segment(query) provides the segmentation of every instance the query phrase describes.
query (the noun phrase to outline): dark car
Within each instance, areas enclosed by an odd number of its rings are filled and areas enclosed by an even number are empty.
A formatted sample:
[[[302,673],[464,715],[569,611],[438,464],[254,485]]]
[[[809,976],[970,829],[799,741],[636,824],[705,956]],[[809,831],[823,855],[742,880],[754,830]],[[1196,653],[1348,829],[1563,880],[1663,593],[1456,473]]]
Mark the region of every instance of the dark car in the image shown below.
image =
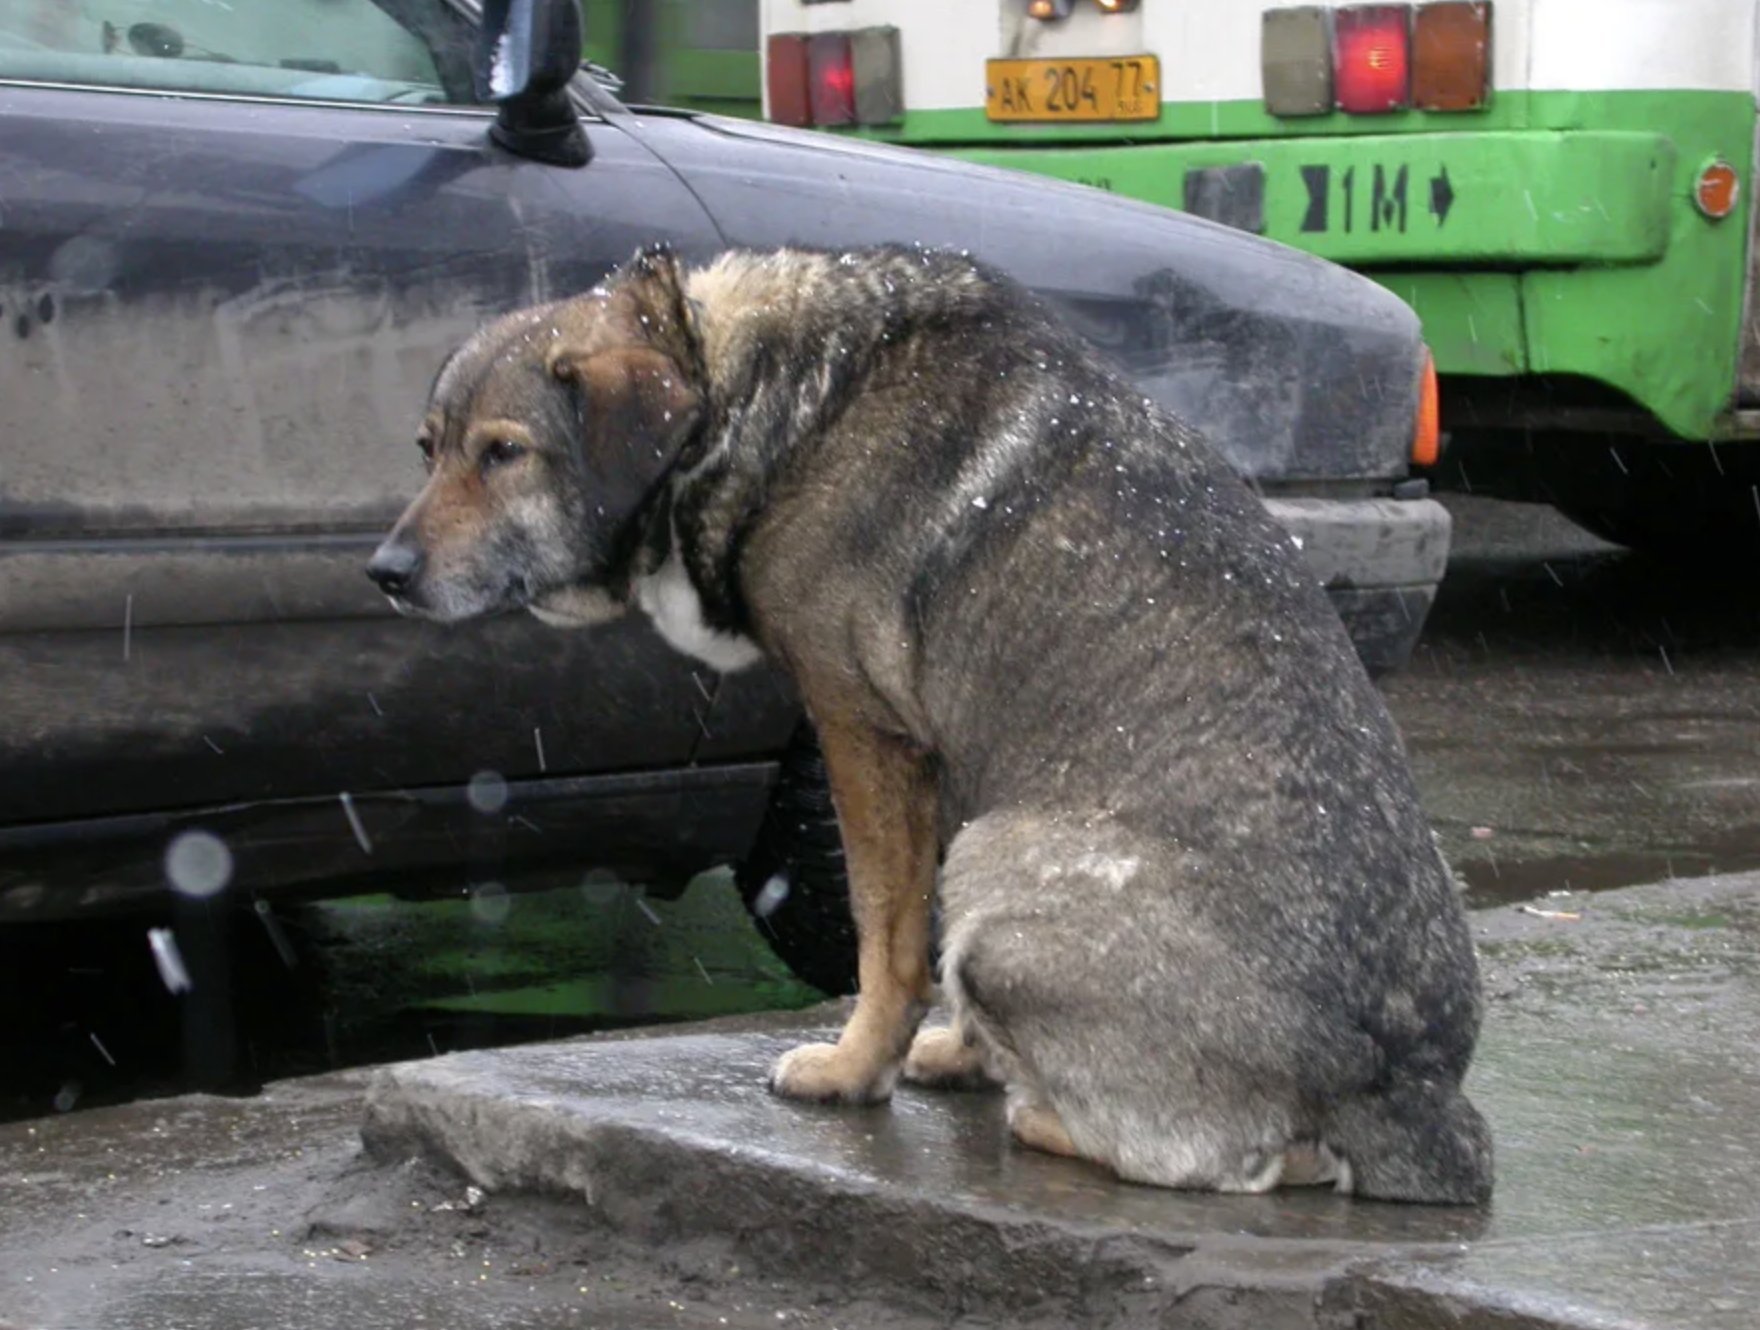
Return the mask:
[[[1371,667],[1396,666],[1411,649],[1447,555],[1447,516],[1406,480],[1427,357],[1410,311],[1378,287],[1322,261],[1199,220],[1048,180],[758,124],[621,105],[577,59],[574,4],[516,4],[528,46],[484,43],[475,6],[448,0],[293,0],[224,6],[197,0],[90,0],[82,6],[0,1],[0,924],[150,905],[167,892],[166,848],[189,827],[218,836],[234,893],[333,894],[459,880],[486,863],[509,883],[604,869],[663,889],[712,864],[745,859],[749,897],[787,860],[806,859],[831,893],[796,892],[772,917],[778,937],[819,909],[837,915],[835,830],[796,702],[779,676],[760,669],[722,679],[672,651],[636,619],[591,634],[554,633],[522,615],[454,631],[397,619],[361,573],[366,556],[421,480],[412,433],[431,376],[450,347],[490,314],[585,288],[644,242],[665,241],[693,260],[730,245],[912,243],[969,249],[1033,286],[1158,399],[1195,422],[1260,487],[1327,583]],[[573,26],[565,71],[546,84],[541,68]]]

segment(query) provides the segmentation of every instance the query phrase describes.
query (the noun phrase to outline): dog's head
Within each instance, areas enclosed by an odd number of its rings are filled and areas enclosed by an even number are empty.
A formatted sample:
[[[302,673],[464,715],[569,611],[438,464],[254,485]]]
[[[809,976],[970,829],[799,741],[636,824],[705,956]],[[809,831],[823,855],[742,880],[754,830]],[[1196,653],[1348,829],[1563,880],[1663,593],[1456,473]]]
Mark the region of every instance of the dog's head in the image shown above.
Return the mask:
[[[477,333],[448,359],[436,379],[418,441],[429,479],[368,563],[367,572],[401,612],[447,622],[503,610],[529,608],[550,622],[575,626],[608,620],[624,609],[620,573],[637,539],[634,522],[703,417],[701,371],[680,271],[668,250],[644,250],[588,295],[506,316]]]

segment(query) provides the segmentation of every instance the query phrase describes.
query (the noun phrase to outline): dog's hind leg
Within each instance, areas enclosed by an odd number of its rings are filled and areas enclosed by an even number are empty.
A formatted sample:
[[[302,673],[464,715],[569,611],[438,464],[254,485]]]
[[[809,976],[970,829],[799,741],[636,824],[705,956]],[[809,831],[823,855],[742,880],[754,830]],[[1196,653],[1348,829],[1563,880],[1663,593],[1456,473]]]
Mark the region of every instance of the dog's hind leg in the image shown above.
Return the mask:
[[[1394,1087],[1379,1094],[1354,1096],[1334,1106],[1321,1130],[1328,1147],[1348,1163],[1350,1187],[1358,1195],[1380,1199],[1426,1203],[1469,1204],[1487,1200],[1492,1188],[1492,1141],[1484,1120],[1457,1087],[1430,1082]]]
[[[782,1056],[769,1082],[774,1092],[791,1098],[856,1103],[878,1102],[890,1096],[912,1037],[932,995],[929,962],[930,907],[937,859],[936,784],[927,756],[904,741],[861,724],[829,722],[815,718],[844,842],[852,908],[858,935],[858,995],[856,1007],[835,1045],[805,1045]]]
[[[1071,1158],[1082,1158],[1056,1110],[1044,1103],[1011,1091],[1007,1118],[1009,1127],[1016,1141],[1024,1147]]]
[[[985,1068],[981,1053],[974,1040],[967,1036],[959,1025],[921,1030],[913,1041],[901,1074],[908,1081],[931,1088],[957,1090],[982,1089],[996,1084]]]

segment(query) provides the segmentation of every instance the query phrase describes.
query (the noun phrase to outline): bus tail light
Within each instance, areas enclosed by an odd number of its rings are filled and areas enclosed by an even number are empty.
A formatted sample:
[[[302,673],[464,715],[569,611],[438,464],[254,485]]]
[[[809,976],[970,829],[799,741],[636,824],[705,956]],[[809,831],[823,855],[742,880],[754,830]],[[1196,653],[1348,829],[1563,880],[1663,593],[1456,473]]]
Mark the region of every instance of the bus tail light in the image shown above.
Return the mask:
[[[1486,105],[1489,83],[1490,4],[1484,0],[1449,0],[1422,6],[1416,11],[1413,27],[1412,101],[1417,108],[1433,111],[1473,111]]]
[[[808,38],[809,96],[812,124],[821,128],[855,124],[855,77],[851,43],[847,32],[817,33]]]
[[[880,26],[855,30],[850,33],[854,79],[855,115],[857,123],[865,125],[891,124],[901,119],[904,111],[899,33],[895,26]]]
[[[771,34],[765,49],[767,115],[772,122],[795,127],[828,127],[895,123],[903,114],[902,78],[897,27],[881,26],[810,34]]]
[[[1315,6],[1267,10],[1263,15],[1261,45],[1264,96],[1268,112],[1283,118],[1330,113],[1334,106],[1328,10]]]
[[[1350,114],[1383,114],[1407,107],[1410,95],[1410,8],[1403,5],[1371,5],[1337,9],[1334,19],[1334,53],[1336,105]]]
[[[1314,5],[1268,9],[1262,16],[1261,56],[1265,106],[1271,114],[1283,117],[1321,115],[1336,109],[1359,115],[1383,114],[1414,106],[1425,111],[1454,112],[1484,109],[1490,98],[1491,0],[1437,0],[1419,5],[1371,4],[1332,9]]]
[[[766,46],[766,88],[769,120],[779,124],[796,127],[806,127],[812,124],[811,101],[809,96],[807,37],[801,34],[781,34],[769,36]]]

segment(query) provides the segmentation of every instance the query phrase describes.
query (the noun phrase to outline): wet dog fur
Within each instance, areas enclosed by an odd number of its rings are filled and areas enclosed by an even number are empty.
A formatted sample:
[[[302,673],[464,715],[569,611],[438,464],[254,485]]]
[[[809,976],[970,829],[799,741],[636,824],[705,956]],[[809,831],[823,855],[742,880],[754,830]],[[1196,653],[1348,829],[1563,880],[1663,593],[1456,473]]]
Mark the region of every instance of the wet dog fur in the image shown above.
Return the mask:
[[[1476,965],[1458,893],[1431,839],[1396,730],[1326,600],[1254,495],[1191,430],[1133,390],[1014,283],[959,255],[889,248],[848,252],[734,252],[689,271],[664,251],[645,251],[590,293],[494,321],[453,354],[437,377],[421,438],[431,477],[375,557],[401,610],[444,620],[525,607],[554,624],[591,625],[638,606],[677,648],[728,671],[767,657],[793,677],[820,738],[846,847],[859,950],[859,999],[837,1043],[793,1049],[773,1070],[779,1095],[859,1104],[888,1098],[900,1074],[927,1084],[1004,1083],[1013,1134],[1026,1145],[1099,1162],[1130,1181],[1242,1192],[1307,1182],[1408,1202],[1479,1202],[1492,1187],[1490,1134],[1461,1090],[1481,1018]],[[954,1025],[915,1033],[931,997],[930,900],[940,893],[942,978]]]

